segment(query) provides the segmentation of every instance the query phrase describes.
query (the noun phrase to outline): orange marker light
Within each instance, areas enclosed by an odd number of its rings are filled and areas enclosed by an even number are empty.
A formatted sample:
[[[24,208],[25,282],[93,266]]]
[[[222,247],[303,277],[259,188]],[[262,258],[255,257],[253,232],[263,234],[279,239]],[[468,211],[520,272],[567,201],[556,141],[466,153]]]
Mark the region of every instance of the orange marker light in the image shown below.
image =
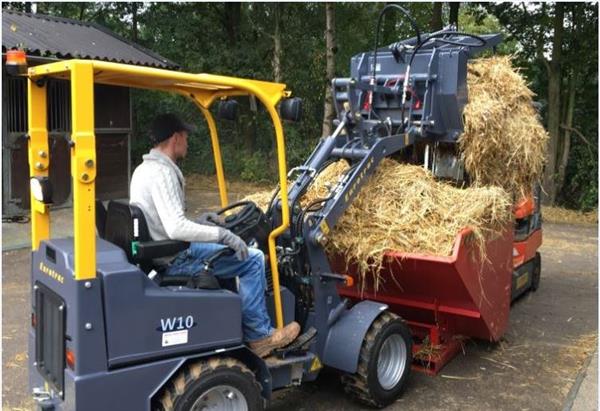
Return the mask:
[[[352,287],[354,284],[354,278],[348,275],[345,275],[345,285],[348,287]]]
[[[27,64],[26,55],[25,51],[21,50],[8,50],[6,53],[6,67],[8,74],[13,75],[21,75],[26,74],[27,70]]]
[[[73,352],[69,349],[66,349],[65,352],[66,363],[71,370],[74,370],[75,366],[75,356]]]

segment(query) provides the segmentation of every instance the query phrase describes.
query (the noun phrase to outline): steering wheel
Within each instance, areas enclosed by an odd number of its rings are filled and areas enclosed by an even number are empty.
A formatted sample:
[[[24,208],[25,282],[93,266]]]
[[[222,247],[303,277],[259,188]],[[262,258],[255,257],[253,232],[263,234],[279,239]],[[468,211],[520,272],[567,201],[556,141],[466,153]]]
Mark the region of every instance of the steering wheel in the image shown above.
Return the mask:
[[[222,209],[217,212],[218,215],[222,215],[226,212],[238,208],[243,207],[238,213],[229,215],[224,218],[224,225],[229,227],[234,226],[238,223],[245,220],[254,213],[257,208],[256,204],[250,201],[241,201],[232,204]]]

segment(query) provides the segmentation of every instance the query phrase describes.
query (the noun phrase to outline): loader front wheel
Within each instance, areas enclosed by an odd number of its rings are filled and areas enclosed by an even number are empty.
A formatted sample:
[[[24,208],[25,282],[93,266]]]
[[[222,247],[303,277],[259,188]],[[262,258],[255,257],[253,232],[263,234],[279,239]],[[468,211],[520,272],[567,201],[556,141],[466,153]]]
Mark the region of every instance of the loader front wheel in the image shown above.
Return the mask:
[[[410,372],[412,360],[412,339],[409,329],[401,318],[391,312],[383,312],[372,324],[363,341],[361,349],[357,372],[353,374],[343,375],[342,380],[345,391],[363,403],[376,408],[382,408],[396,400],[401,394]]]
[[[263,410],[265,406],[261,393],[261,389],[252,372],[240,361],[230,358],[213,358],[189,364],[171,380],[163,391],[156,408],[165,411],[198,411],[202,410],[243,411],[256,411]]]

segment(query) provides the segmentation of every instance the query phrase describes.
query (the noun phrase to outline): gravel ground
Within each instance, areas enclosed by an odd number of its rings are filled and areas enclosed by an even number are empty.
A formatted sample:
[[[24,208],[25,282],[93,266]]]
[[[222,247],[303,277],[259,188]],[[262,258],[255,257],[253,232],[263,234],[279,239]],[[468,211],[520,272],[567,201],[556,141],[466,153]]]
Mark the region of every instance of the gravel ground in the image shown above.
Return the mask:
[[[586,225],[545,224],[544,228],[543,267],[540,289],[535,293],[527,294],[513,305],[509,329],[502,341],[496,344],[469,340],[461,353],[436,378],[414,373],[408,382],[404,395],[388,410],[478,410],[485,409],[508,410],[562,410],[568,395],[584,365],[597,346],[598,255],[597,225]],[[27,382],[26,330],[30,320],[29,285],[30,253],[26,248],[2,253],[2,274],[3,410],[32,410]],[[277,392],[269,410],[356,410],[363,409],[344,394],[336,372],[324,371],[316,382],[306,384],[301,387]],[[190,212],[199,211],[215,203],[216,196],[205,197],[195,190],[188,193]],[[590,383],[597,385],[597,379]]]

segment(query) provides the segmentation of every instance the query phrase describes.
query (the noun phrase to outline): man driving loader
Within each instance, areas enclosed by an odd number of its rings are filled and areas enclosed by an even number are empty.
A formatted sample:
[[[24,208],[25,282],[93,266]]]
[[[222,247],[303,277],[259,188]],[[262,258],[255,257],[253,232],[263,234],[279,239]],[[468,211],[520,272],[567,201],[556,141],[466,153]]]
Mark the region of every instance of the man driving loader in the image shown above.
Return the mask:
[[[242,308],[242,322],[244,338],[250,347],[258,356],[265,357],[275,349],[289,345],[298,335],[301,327],[295,321],[280,329],[274,329],[266,309],[265,298],[266,281],[265,274],[264,255],[260,250],[248,247],[242,239],[227,229],[214,224],[216,213],[205,213],[195,222],[187,219],[184,213],[184,176],[175,161],[186,157],[188,145],[187,139],[192,127],[182,121],[176,115],[168,113],[157,116],[153,122],[151,140],[154,147],[149,153],[143,156],[143,162],[135,170],[131,178],[130,203],[142,209],[146,218],[151,237],[156,241],[168,239],[191,242],[190,247],[177,255],[166,270],[165,276],[192,275],[201,271],[205,260],[219,250],[228,247],[234,250],[235,255],[224,255],[214,262],[213,276],[225,279],[239,277],[239,292]]]

